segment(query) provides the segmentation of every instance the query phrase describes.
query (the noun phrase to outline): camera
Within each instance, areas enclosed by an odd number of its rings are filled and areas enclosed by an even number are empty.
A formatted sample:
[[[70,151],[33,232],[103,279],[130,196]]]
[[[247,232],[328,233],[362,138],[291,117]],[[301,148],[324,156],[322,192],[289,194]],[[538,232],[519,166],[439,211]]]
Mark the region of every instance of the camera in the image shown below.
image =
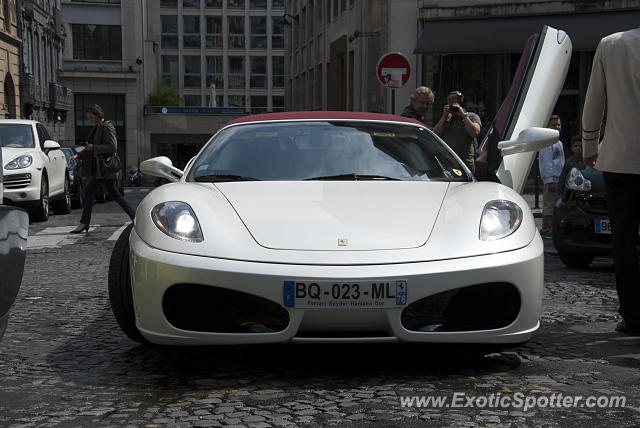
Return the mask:
[[[459,107],[457,106],[449,106],[449,111],[450,113],[454,113],[459,111]]]

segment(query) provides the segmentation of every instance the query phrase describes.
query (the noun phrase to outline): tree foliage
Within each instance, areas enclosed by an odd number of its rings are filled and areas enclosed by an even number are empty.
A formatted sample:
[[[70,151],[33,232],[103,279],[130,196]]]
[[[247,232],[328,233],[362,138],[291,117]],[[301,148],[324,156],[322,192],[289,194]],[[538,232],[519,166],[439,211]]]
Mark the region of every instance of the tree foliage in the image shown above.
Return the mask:
[[[148,98],[148,105],[153,106],[179,106],[181,102],[181,99],[177,88],[169,85],[162,79],[158,84],[156,91],[149,93]]]

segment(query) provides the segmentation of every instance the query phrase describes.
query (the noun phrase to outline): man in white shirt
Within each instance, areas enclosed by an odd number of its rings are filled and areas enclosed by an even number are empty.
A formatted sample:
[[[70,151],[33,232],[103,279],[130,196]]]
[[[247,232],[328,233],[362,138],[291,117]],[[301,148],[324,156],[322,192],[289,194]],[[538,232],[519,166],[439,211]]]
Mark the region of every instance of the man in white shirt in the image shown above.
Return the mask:
[[[640,28],[605,36],[600,42],[595,54],[582,117],[583,156],[585,164],[603,171],[606,187],[609,216],[612,228],[613,247],[617,289],[619,300],[619,312],[623,319],[616,327],[617,331],[632,335],[640,335],[640,272],[638,247],[640,223],[640,121],[637,116],[640,111]],[[607,112],[605,135],[599,148],[600,134],[605,107]]]
[[[543,237],[547,238],[551,238],[553,212],[558,198],[557,187],[564,165],[564,147],[562,141],[557,141],[554,145],[543,148],[539,152],[539,169],[543,184],[543,213],[542,226],[540,232]],[[559,116],[554,114],[550,118],[548,124],[548,128],[554,129],[560,132],[561,128],[561,121]]]

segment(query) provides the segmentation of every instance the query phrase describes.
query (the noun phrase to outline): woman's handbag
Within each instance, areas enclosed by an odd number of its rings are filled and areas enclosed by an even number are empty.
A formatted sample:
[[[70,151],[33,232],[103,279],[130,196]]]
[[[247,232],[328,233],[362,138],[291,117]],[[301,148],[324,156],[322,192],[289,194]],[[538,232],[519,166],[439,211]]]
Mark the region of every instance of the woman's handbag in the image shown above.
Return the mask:
[[[121,162],[117,150],[116,152],[99,155],[97,156],[97,160],[102,174],[110,173],[114,173],[120,171],[121,167]]]

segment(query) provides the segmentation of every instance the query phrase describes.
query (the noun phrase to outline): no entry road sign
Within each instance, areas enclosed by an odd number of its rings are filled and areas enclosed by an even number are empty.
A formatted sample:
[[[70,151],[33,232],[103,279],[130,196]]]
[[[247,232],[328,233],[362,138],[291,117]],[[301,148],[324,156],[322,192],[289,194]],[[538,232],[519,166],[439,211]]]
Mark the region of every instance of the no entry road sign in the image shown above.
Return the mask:
[[[382,56],[378,62],[376,71],[379,80],[382,84],[384,86],[391,89],[396,89],[401,87],[409,80],[410,74],[410,65],[408,60],[401,53],[389,53]]]

